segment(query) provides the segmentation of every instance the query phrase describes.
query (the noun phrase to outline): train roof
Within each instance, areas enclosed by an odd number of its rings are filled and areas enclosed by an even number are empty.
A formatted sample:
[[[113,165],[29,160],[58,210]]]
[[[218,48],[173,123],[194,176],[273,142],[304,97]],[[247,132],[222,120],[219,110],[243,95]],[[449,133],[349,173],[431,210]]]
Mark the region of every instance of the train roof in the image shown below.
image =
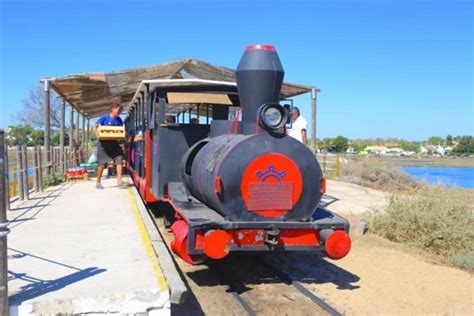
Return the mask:
[[[196,113],[198,104],[202,105],[206,104],[230,106],[240,106],[238,96],[237,84],[233,82],[198,79],[157,79],[153,80],[145,80],[141,82],[137,90],[128,107],[129,111],[135,107],[142,94],[146,96],[146,90],[151,92],[158,88],[162,88],[167,90],[168,113],[179,113],[191,110],[192,112]],[[203,114],[205,110],[204,106],[201,110]]]
[[[157,84],[165,84],[166,80],[173,80],[166,83],[177,86],[194,87],[204,86],[206,81],[212,81],[213,86],[230,87],[236,91],[235,76],[235,71],[229,68],[217,66],[197,59],[186,59],[162,64],[110,72],[73,74],[61,77],[47,78],[41,79],[48,81],[52,89],[67,102],[82,114],[89,118],[96,117],[108,111],[112,103],[112,98],[119,96],[126,111],[129,105],[133,105],[139,92],[144,87],[144,83]],[[282,99],[306,93],[318,88],[311,86],[288,83],[284,83],[282,89]],[[212,100],[212,104],[222,104],[216,101],[224,102],[222,96],[217,100]],[[233,91],[227,91],[229,95]]]

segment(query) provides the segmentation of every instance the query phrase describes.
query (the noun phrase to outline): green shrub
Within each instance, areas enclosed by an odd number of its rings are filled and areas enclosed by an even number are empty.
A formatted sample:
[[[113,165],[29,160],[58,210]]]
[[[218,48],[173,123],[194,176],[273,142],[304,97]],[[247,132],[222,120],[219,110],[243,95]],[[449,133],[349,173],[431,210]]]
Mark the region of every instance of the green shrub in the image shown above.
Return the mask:
[[[454,254],[447,257],[447,260],[451,265],[469,270],[474,271],[474,251],[471,251],[467,252],[458,254]]]
[[[470,190],[450,189],[439,186],[425,186],[418,188],[391,194],[386,209],[373,211],[368,220],[368,229],[372,232],[393,241],[407,244],[417,249],[426,250],[444,257],[451,263],[461,267],[474,263],[474,192]]]
[[[50,175],[43,175],[43,187],[46,188],[50,186],[58,185],[59,184],[65,180],[64,178],[64,174],[61,172],[56,172],[58,173],[53,173]]]

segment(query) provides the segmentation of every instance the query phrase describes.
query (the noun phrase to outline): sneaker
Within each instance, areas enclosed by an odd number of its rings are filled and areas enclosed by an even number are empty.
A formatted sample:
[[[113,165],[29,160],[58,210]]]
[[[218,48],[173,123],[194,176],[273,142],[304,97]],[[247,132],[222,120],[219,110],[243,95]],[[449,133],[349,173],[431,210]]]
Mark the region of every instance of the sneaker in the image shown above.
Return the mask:
[[[105,188],[99,183],[96,184],[96,189],[97,189],[101,190]]]

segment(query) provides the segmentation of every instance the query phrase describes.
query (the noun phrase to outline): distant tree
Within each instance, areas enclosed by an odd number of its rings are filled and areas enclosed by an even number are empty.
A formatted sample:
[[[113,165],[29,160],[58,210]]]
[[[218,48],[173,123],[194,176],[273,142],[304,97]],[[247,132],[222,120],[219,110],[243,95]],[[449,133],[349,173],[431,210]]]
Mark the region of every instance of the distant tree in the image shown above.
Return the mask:
[[[437,136],[433,136],[428,139],[428,144],[433,145],[443,145],[444,143],[444,139],[441,137]]]
[[[29,125],[18,125],[16,126],[9,126],[6,130],[6,144],[9,146],[25,145],[28,146],[40,146],[44,145],[44,131],[40,129],[35,129]],[[59,146],[59,130],[52,130],[51,133],[50,146]],[[67,134],[65,134],[65,146],[69,146],[69,138]]]
[[[330,138],[324,138],[318,142],[317,143],[317,147],[324,151],[324,150],[329,151],[331,150],[331,145],[332,139]]]
[[[409,141],[401,140],[399,144],[400,148],[401,148],[405,151],[419,152],[420,150],[420,143],[413,141]]]
[[[374,141],[369,139],[357,139],[350,141],[350,142],[349,146],[354,148],[354,149],[357,153],[361,152],[368,146],[369,146],[373,145]]]
[[[337,136],[337,137],[333,139],[331,146],[333,151],[338,152],[345,152],[347,149],[349,145],[349,140],[345,137],[341,136]]]
[[[22,101],[22,108],[15,114],[14,119],[21,125],[29,125],[35,128],[44,128],[44,106],[43,87],[39,85],[38,87],[30,89],[28,93],[28,97]],[[50,122],[52,128],[59,128],[60,124],[60,101],[58,98],[54,97],[52,92],[50,103],[51,108],[50,115]]]
[[[60,132],[57,130],[51,132],[51,140],[50,142],[51,146],[59,146],[60,144]],[[65,132],[64,137],[64,142],[65,146],[69,146],[69,138],[67,134]]]
[[[386,141],[385,139],[381,138],[375,138],[377,139],[373,140],[373,145],[380,146],[381,146],[385,145]]]
[[[18,126],[9,126],[6,130],[6,134],[5,141],[8,146],[12,146],[25,145],[30,146],[35,145],[33,139],[32,134],[35,130],[29,125],[22,125]]]
[[[452,135],[448,135],[446,138],[446,145],[448,146],[452,146],[453,144],[453,139]]]
[[[458,142],[455,148],[454,147],[454,152],[459,153],[474,153],[474,137],[470,136],[464,136],[460,137]]]
[[[44,145],[44,131],[42,130],[34,130],[31,134],[32,141],[34,144],[35,145]]]

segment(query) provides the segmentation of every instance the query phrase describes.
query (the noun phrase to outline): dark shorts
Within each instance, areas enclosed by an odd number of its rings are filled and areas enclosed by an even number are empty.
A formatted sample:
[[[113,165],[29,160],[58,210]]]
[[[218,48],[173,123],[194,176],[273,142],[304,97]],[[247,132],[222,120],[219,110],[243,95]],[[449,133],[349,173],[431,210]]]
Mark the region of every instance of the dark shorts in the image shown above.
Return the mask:
[[[97,154],[98,164],[101,165],[107,164],[108,162],[112,161],[116,164],[121,164],[124,156],[123,150],[122,149],[117,141],[107,141],[97,141]]]

